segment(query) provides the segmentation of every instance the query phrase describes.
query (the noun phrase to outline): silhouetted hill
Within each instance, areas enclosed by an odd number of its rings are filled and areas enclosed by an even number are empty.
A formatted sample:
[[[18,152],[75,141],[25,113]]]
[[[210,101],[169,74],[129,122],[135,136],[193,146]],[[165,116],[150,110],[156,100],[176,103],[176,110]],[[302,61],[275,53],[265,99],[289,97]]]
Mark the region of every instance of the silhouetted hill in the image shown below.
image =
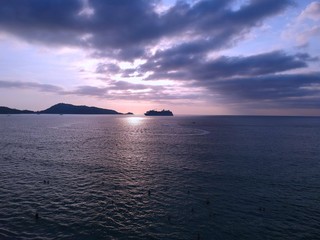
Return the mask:
[[[44,114],[122,114],[114,110],[99,108],[95,107],[81,106],[77,106],[69,104],[61,103],[59,103],[45,110],[41,111],[40,111],[37,113]]]
[[[35,113],[35,112],[27,110],[21,110],[9,108],[8,107],[0,106],[0,114],[28,114]]]
[[[72,105],[72,104],[59,103],[59,104],[54,105],[47,109],[42,111],[38,111],[36,112],[28,110],[22,110],[14,109],[2,106],[0,106],[0,114],[36,114],[34,113],[41,114],[123,114],[114,110],[99,108],[95,107],[81,106]]]

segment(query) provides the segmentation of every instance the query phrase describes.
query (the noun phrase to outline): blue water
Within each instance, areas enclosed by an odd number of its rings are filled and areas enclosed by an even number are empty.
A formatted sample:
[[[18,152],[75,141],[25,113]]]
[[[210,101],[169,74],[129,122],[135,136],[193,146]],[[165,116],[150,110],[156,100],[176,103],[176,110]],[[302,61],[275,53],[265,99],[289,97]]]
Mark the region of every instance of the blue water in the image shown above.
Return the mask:
[[[318,239],[320,235],[320,118],[296,117],[163,117],[40,115],[3,115],[0,120],[0,239]]]

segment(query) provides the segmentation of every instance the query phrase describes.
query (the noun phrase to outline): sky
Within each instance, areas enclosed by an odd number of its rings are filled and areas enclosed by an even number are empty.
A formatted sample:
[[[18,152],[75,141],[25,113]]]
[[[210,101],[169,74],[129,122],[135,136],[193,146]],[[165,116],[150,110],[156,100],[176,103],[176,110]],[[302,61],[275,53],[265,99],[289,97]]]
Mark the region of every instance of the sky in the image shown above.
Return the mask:
[[[320,116],[320,1],[304,0],[185,0],[177,1],[159,0],[0,0],[0,105],[19,109],[42,110],[60,102],[81,105],[95,106],[120,111],[141,114],[150,109],[170,109],[176,114],[211,115],[305,115]]]

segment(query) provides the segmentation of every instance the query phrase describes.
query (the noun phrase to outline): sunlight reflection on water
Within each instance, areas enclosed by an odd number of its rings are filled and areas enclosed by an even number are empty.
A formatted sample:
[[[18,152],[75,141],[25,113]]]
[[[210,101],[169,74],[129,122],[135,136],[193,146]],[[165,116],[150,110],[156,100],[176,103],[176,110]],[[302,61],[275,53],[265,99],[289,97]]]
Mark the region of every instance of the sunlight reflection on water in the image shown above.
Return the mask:
[[[140,125],[144,122],[146,118],[142,117],[128,117],[124,118],[124,119],[128,125],[135,126]]]

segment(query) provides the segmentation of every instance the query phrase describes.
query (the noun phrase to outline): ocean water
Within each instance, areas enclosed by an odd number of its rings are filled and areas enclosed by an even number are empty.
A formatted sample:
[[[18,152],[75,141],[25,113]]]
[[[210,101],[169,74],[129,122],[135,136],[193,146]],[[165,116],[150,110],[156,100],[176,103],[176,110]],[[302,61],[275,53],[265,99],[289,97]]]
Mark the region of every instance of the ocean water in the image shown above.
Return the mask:
[[[320,233],[320,118],[312,117],[161,117],[123,116],[28,115],[3,115],[0,120],[0,239],[209,239],[319,239]]]

